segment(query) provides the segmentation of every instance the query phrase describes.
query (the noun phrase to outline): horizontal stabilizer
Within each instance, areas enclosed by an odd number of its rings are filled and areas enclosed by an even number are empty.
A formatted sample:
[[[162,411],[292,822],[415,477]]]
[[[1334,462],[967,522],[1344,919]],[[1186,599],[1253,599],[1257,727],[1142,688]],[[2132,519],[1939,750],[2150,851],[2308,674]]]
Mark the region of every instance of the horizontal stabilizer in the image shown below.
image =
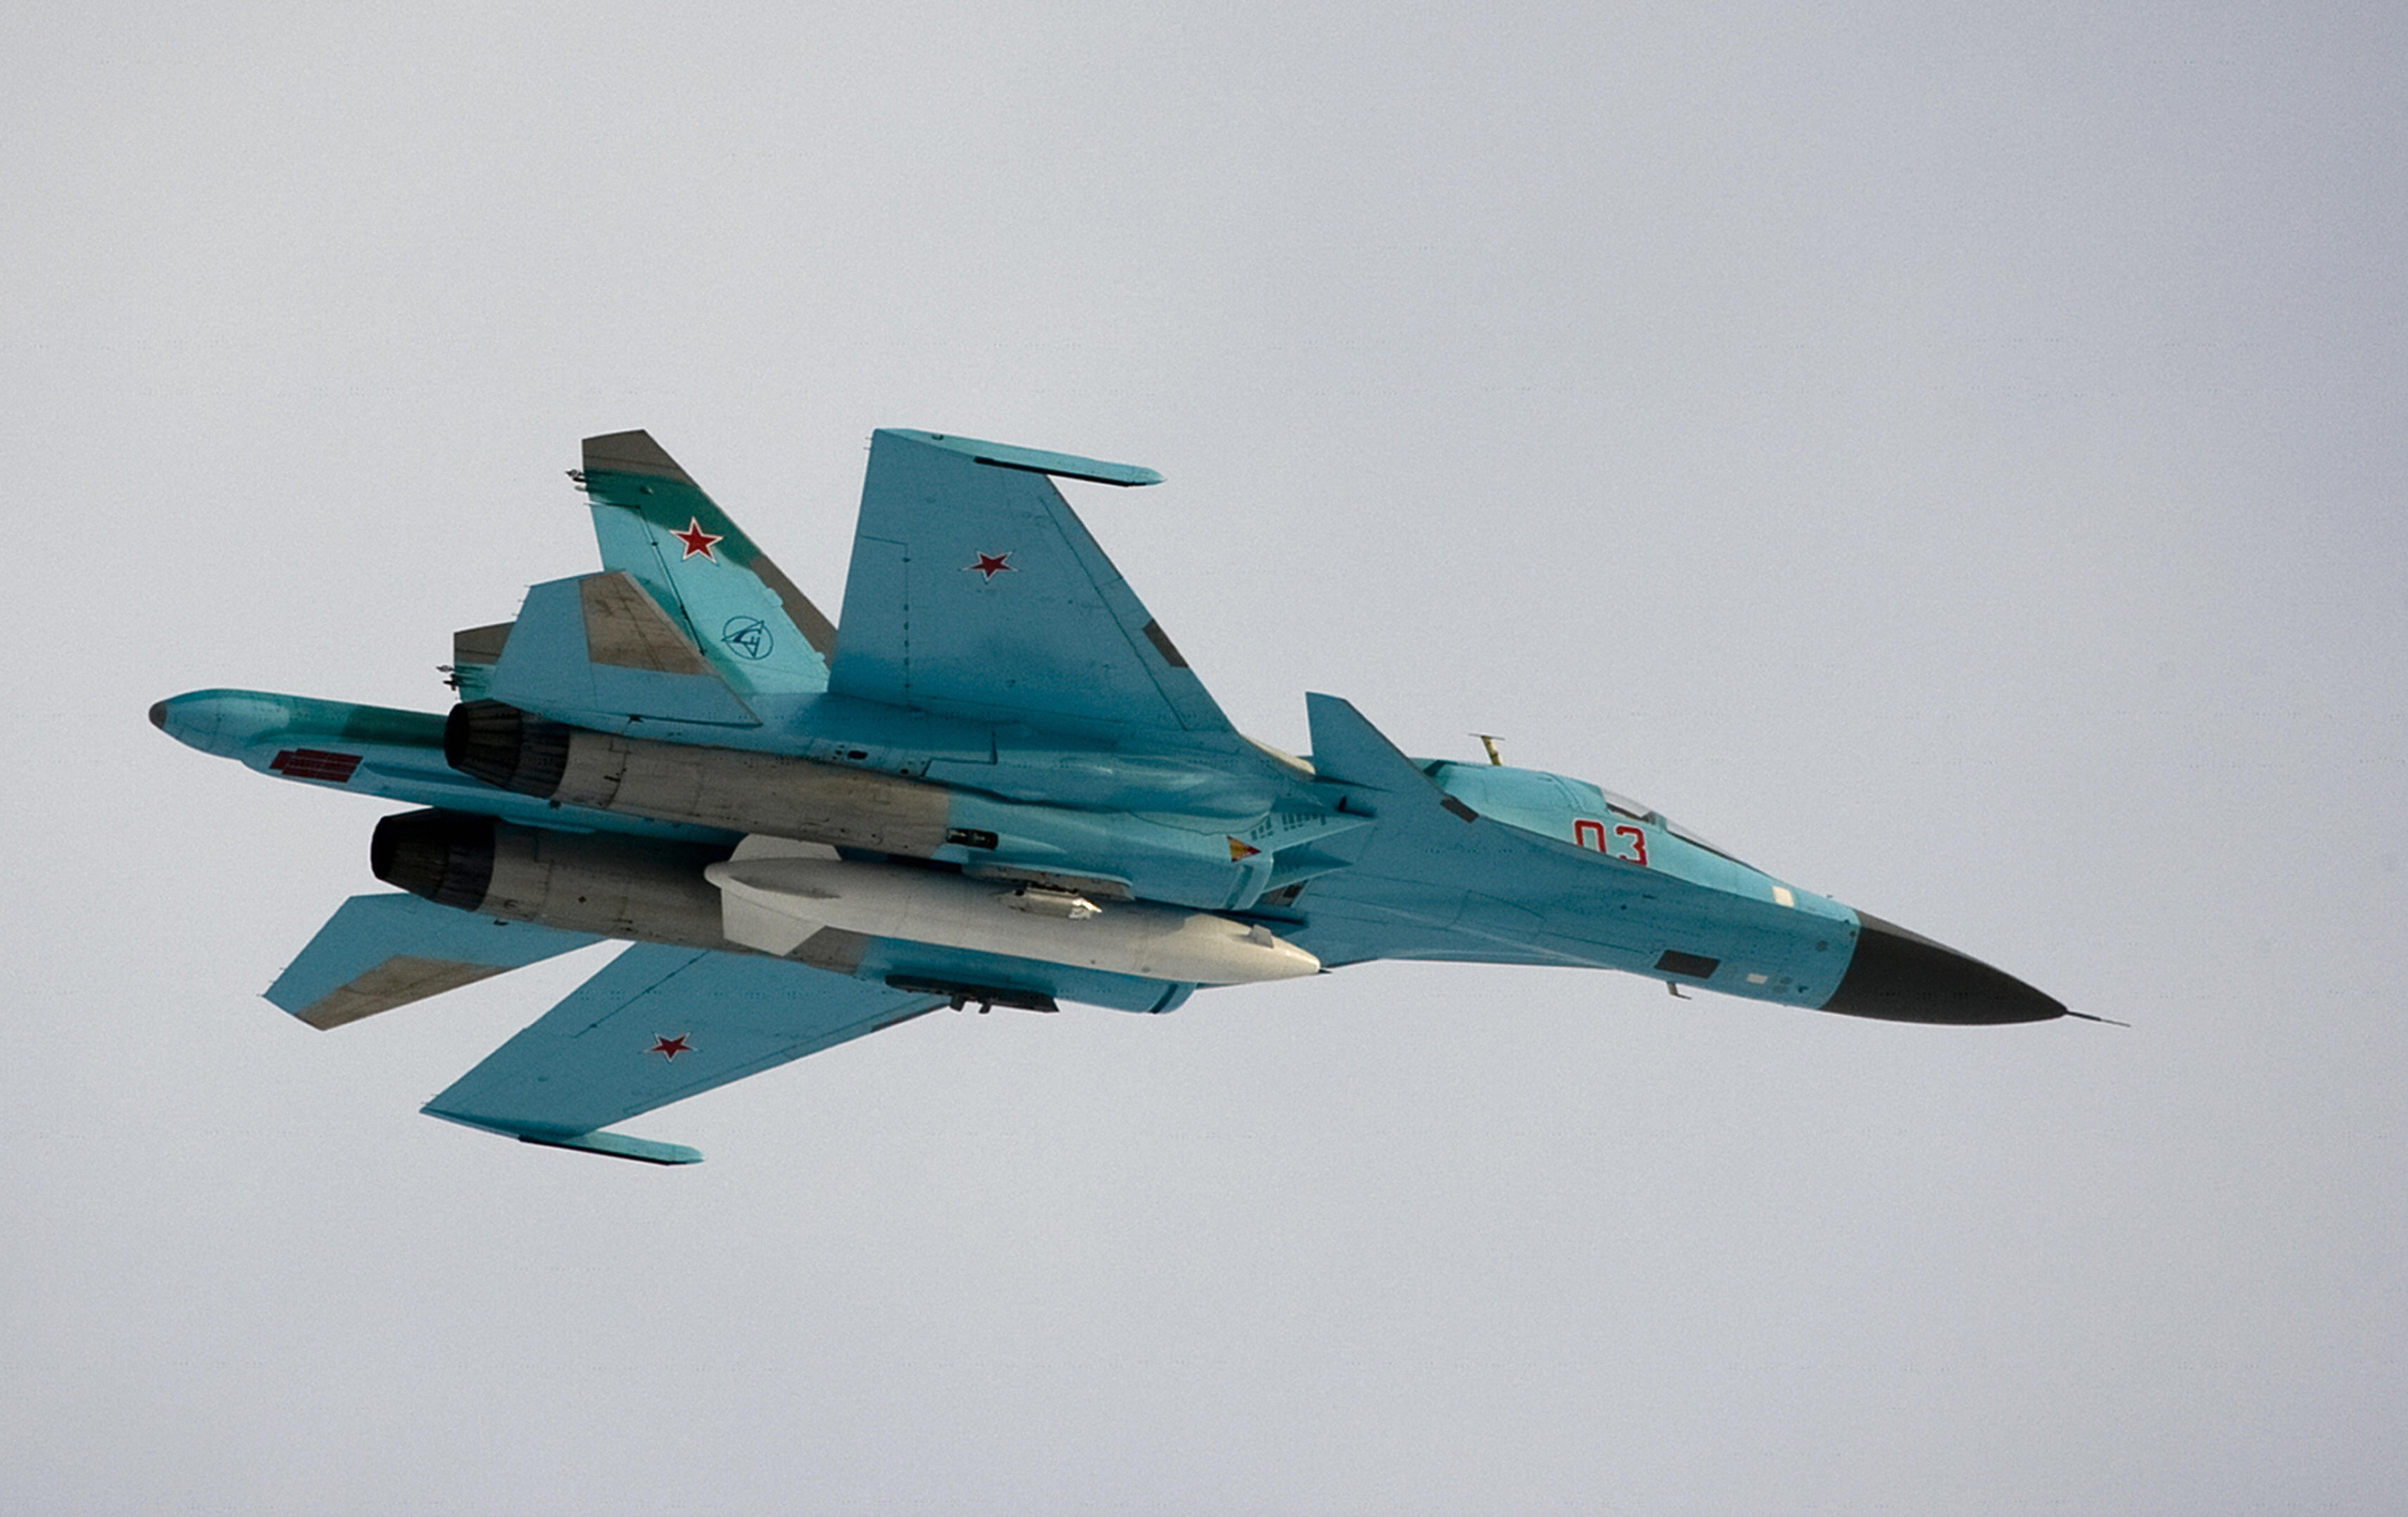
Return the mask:
[[[494,664],[497,662],[511,629],[511,623],[502,623],[454,631],[450,683],[464,701],[485,698]]]
[[[758,726],[758,719],[684,630],[632,575],[612,571],[540,584],[531,588],[488,683],[490,698],[574,725],[609,730],[632,717],[727,726]]]
[[[320,1030],[339,1026],[593,944],[598,937],[523,923],[494,921],[405,893],[355,896],[345,903],[265,994],[270,1002]]]

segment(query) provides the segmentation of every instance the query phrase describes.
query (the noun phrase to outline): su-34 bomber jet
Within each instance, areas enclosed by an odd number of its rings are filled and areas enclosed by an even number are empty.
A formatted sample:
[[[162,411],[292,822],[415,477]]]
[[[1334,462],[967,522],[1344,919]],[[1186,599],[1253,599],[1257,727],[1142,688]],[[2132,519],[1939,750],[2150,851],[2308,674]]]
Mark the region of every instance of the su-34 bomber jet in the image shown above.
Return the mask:
[[[163,701],[150,717],[177,740],[284,779],[420,805],[376,826],[370,867],[400,891],[351,898],[265,993],[308,1026],[327,1030],[596,942],[633,940],[614,961],[426,1105],[427,1114],[524,1141],[668,1164],[695,1161],[694,1149],[609,1131],[609,1124],[950,1005],[1051,1010],[1065,1000],[1138,1012],[1169,1012],[1197,989],[1289,979],[1382,958],[1595,966],[1798,1007],[1919,1023],[2013,1023],[2063,1016],[2059,1002],[1971,958],[1751,868],[1644,806],[1584,782],[1534,770],[1407,758],[1345,700],[1308,695],[1312,755],[1300,759],[1240,734],[1048,478],[1158,484],[1149,470],[915,430],[874,434],[840,622],[835,627],[644,431],[589,438],[576,480],[589,498],[603,569],[532,587],[515,622],[456,633],[448,715],[222,688]]]

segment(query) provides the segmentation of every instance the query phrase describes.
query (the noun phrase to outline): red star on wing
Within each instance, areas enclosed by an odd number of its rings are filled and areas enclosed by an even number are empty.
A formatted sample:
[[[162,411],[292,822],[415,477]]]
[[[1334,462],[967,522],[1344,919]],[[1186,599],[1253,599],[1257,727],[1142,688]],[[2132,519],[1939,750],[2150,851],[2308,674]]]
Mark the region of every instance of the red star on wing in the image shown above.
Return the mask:
[[[712,544],[724,540],[724,535],[710,533],[701,528],[697,517],[690,517],[689,527],[685,529],[668,534],[683,542],[685,550],[681,559],[699,555],[716,563],[715,555],[712,551]]]
[[[649,1052],[657,1053],[671,1061],[679,1054],[692,1050],[686,1034],[681,1034],[674,1038],[660,1036]]]
[[[982,552],[977,552],[977,562],[965,568],[965,571],[979,571],[990,583],[996,573],[1004,571],[1018,571],[1008,561],[1011,554],[1008,551],[1002,554],[993,555]]]

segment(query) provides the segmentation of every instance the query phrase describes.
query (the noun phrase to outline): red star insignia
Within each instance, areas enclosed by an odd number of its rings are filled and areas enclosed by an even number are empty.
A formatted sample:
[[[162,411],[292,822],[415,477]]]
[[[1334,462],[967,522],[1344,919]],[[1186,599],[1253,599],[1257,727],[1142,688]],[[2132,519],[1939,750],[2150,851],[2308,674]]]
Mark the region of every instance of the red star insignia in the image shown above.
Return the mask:
[[[977,562],[965,568],[965,571],[979,571],[990,583],[996,573],[1004,571],[1018,571],[1008,561],[1010,555],[1008,551],[1002,554],[993,555],[982,552],[977,552]]]
[[[690,517],[689,527],[681,531],[674,531],[668,534],[683,542],[685,550],[681,559],[699,555],[716,563],[715,555],[712,551],[712,544],[724,540],[724,535],[710,533],[701,528],[697,517]]]
[[[692,1050],[686,1034],[681,1034],[674,1038],[660,1036],[649,1052],[657,1053],[671,1061],[679,1054]]]

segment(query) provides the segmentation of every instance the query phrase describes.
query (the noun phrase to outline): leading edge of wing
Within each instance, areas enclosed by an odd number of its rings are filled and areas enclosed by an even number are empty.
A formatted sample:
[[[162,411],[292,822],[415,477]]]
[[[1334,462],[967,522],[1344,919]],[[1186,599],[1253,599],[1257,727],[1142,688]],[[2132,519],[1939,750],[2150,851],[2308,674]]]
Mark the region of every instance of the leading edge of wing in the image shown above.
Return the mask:
[[[694,1150],[599,1131],[608,1125],[907,1020],[946,1004],[942,997],[899,991],[788,961],[754,955],[637,944],[427,1104],[426,1114],[526,1141],[662,1163],[693,1162]]]
[[[829,687],[836,694],[976,720],[1013,722],[1108,735],[1133,729],[1228,736],[1231,725],[1169,639],[1049,479],[1053,473],[1120,484],[1151,483],[1153,471],[934,434],[886,429],[874,433]]]

